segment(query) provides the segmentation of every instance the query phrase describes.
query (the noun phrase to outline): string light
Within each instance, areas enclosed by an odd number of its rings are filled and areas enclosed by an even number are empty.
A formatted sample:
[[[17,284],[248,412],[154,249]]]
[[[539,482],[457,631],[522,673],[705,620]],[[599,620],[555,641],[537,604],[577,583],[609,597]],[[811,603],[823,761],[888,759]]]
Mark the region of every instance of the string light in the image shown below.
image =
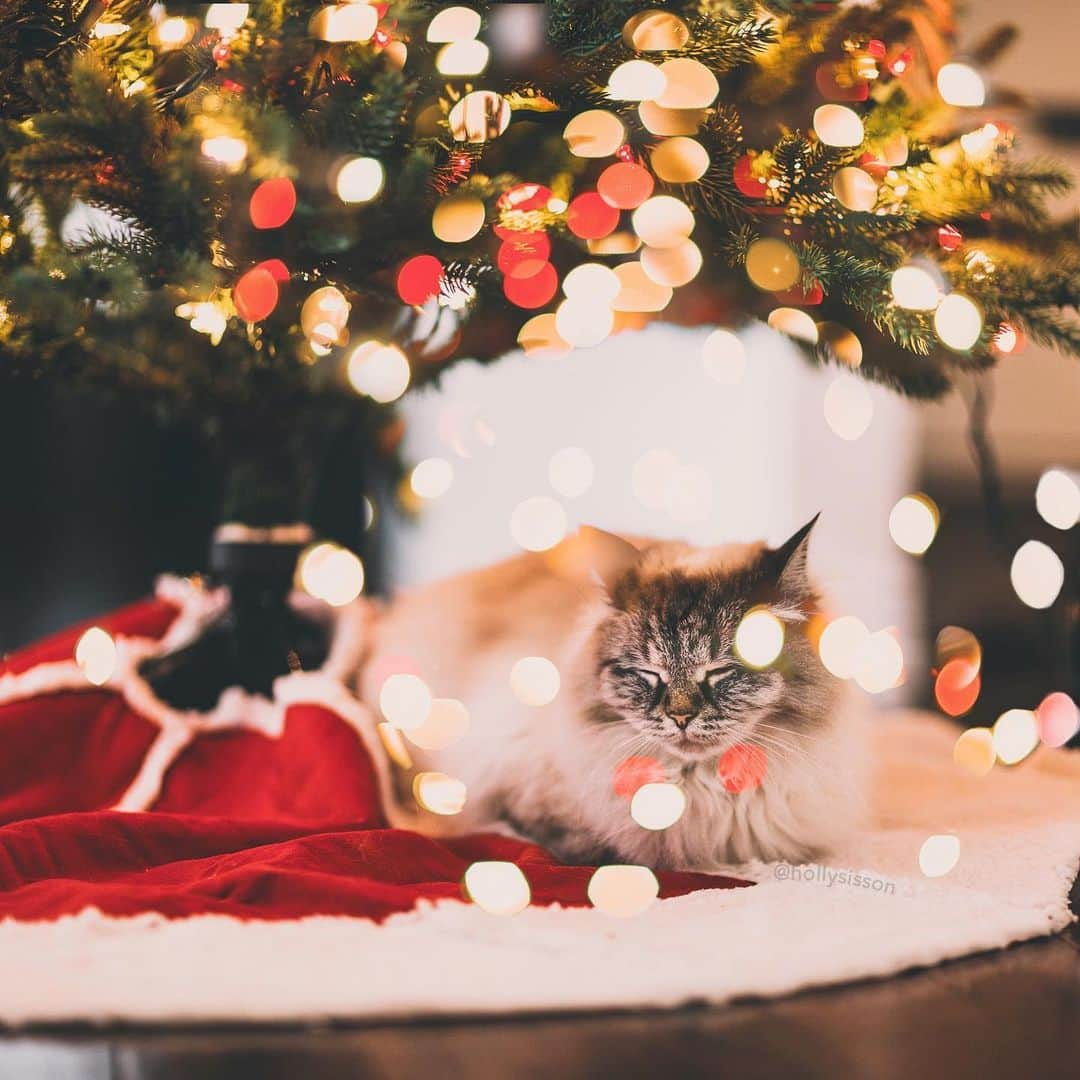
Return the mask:
[[[638,107],[638,114],[643,125],[651,134],[659,136],[691,136],[697,133],[707,114],[707,109],[674,109],[666,108],[652,101],[642,101]]]
[[[641,827],[653,831],[661,831],[674,825],[682,816],[686,808],[686,797],[681,788],[667,782],[645,783],[636,791],[631,800],[630,813],[633,820]]]
[[[473,9],[461,6],[452,6],[441,10],[432,18],[428,26],[426,37],[428,42],[439,44],[467,41],[475,38],[480,31],[482,23],[481,15]]]
[[[745,374],[746,366],[745,347],[735,334],[725,329],[718,329],[709,334],[702,346],[702,359],[705,372],[719,383],[730,386],[739,383]]]
[[[613,270],[599,263],[582,263],[570,270],[563,279],[563,290],[567,298],[609,306],[615,299],[621,287],[619,279]]]
[[[773,330],[809,344],[816,344],[818,340],[818,330],[817,325],[811,317],[804,311],[789,307],[779,307],[772,310],[767,318],[767,325]]]
[[[177,316],[188,320],[192,330],[207,335],[214,346],[219,344],[227,327],[228,321],[226,314],[219,305],[211,301],[189,302],[181,304],[174,310]]]
[[[1035,500],[1038,513],[1048,524],[1060,530],[1068,530],[1075,526],[1080,519],[1080,487],[1075,476],[1061,469],[1053,468],[1043,472],[1036,487]]]
[[[899,643],[893,635],[885,629],[869,635],[860,650],[856,663],[854,674],[855,681],[862,689],[871,694],[882,693],[899,685],[902,679],[904,668],[903,652]]]
[[[451,698],[434,698],[425,719],[417,726],[403,729],[406,738],[416,746],[423,749],[436,750],[442,749],[460,740],[467,733],[469,725],[469,714],[462,702]],[[393,726],[391,730],[398,731]]]
[[[567,525],[565,509],[555,500],[546,496],[538,496],[522,500],[513,510],[510,521],[510,530],[515,541],[523,548],[530,551],[543,551],[552,547],[562,539],[566,532]]]
[[[84,631],[77,641],[74,652],[74,658],[87,681],[94,685],[104,685],[112,676],[116,667],[117,651],[113,637],[101,627],[94,626]]]
[[[671,196],[661,195],[649,199],[635,210],[632,219],[634,230],[645,244],[655,247],[669,247],[677,245],[690,236],[695,224],[694,215],[686,204]]]
[[[211,3],[208,8],[203,22],[208,29],[215,29],[221,32],[223,36],[232,36],[238,32],[249,15],[249,3]]]
[[[559,336],[555,323],[555,313],[544,313],[528,320],[520,329],[517,340],[526,356],[545,359],[558,359],[568,354],[573,348]]]
[[[689,40],[690,32],[685,22],[675,14],[654,10],[648,10],[630,17],[624,25],[623,38],[627,46],[638,52],[655,51],[676,51],[685,47]]]
[[[439,498],[449,490],[453,481],[453,465],[448,461],[437,456],[420,461],[413,469],[410,475],[410,487],[418,497],[429,500]]]
[[[938,508],[932,499],[921,493],[902,497],[893,507],[889,517],[889,531],[894,542],[903,550],[914,555],[921,555],[927,551],[935,538],[940,518]]]
[[[563,135],[573,155],[584,158],[601,158],[613,155],[625,141],[625,127],[615,114],[604,110],[586,110],[572,118],[564,130]]]
[[[854,616],[847,615],[836,618],[828,623],[821,634],[818,644],[819,657],[826,669],[837,678],[850,679],[854,677],[862,652],[870,637],[870,632],[861,620]]]
[[[129,32],[131,28],[130,26],[121,22],[111,22],[99,21],[94,25],[93,36],[98,39],[106,39],[122,35]]]
[[[490,51],[487,45],[480,41],[470,40],[454,42],[444,45],[436,57],[436,68],[442,74],[449,77],[457,77],[475,75],[484,71],[490,59]]]
[[[382,164],[376,159],[369,157],[355,157],[346,161],[338,168],[334,181],[334,189],[341,201],[350,204],[367,202],[375,198],[381,190],[384,182],[384,172]]]
[[[301,587],[310,595],[332,606],[343,606],[352,602],[361,594],[365,581],[364,567],[360,559],[352,551],[330,542],[324,542],[315,545],[305,551],[298,561],[297,574]]]
[[[614,269],[620,281],[620,291],[612,305],[613,309],[622,312],[655,312],[663,310],[670,301],[673,294],[671,287],[659,285],[648,277],[639,261],[629,261],[621,264]]]
[[[754,608],[741,619],[737,628],[734,640],[735,651],[739,657],[747,666],[757,669],[763,669],[774,663],[781,653],[785,636],[783,623],[772,612],[765,608]]]
[[[700,179],[709,168],[710,160],[708,152],[702,144],[693,138],[685,136],[674,136],[659,144],[652,152],[650,163],[657,176],[669,183],[689,183]]]
[[[660,248],[646,247],[642,252],[640,258],[641,267],[649,278],[661,286],[676,287],[685,285],[696,277],[702,266],[702,256],[700,250],[692,240],[687,239],[673,246]]]
[[[920,869],[926,877],[934,878],[945,876],[955,868],[960,858],[960,842],[958,837],[952,834],[939,834],[928,837],[922,844],[918,858]]]
[[[847,166],[838,170],[834,176],[832,187],[837,200],[849,210],[865,212],[872,210],[877,200],[878,186],[872,177],[862,169],[854,166]]]
[[[619,65],[610,75],[607,90],[608,96],[614,100],[633,101],[651,100],[660,97],[666,88],[667,80],[663,72],[656,65],[643,60],[631,60]]]
[[[480,199],[472,196],[463,196],[443,200],[435,208],[432,220],[432,229],[437,238],[447,243],[463,243],[472,239],[484,226],[486,214],[484,202]]]
[[[975,303],[967,297],[957,293],[952,293],[941,301],[934,315],[934,326],[939,337],[945,345],[957,351],[965,351],[971,348],[978,340],[982,332],[983,324],[982,313]]]
[[[648,867],[632,865],[606,865],[598,868],[591,877],[587,889],[588,898],[594,907],[606,914],[618,917],[634,917],[645,911],[657,898],[659,891],[659,883],[654,873]]]
[[[1018,549],[1011,563],[1010,576],[1014,590],[1022,602],[1035,609],[1044,609],[1050,607],[1058,597],[1064,582],[1064,566],[1058,555],[1045,543],[1035,540],[1029,540]]]
[[[985,87],[979,74],[967,64],[952,62],[944,65],[940,68],[936,80],[938,90],[943,100],[948,104],[959,107],[978,107],[983,105],[985,100]]]
[[[822,143],[835,147],[857,147],[863,142],[864,136],[863,124],[859,116],[850,108],[835,104],[827,104],[816,108],[813,117],[813,127]]]
[[[528,656],[515,661],[510,673],[510,686],[514,695],[521,703],[533,707],[542,707],[551,703],[558,695],[562,683],[557,666],[547,658],[540,656]]]
[[[993,726],[993,746],[998,760],[1007,765],[1017,764],[1034,751],[1039,742],[1039,730],[1034,711],[1022,709],[1010,709],[999,717]]]
[[[471,91],[455,104],[449,113],[448,121],[452,135],[460,142],[482,143],[501,135],[509,125],[512,113],[509,103],[498,94],[491,91]]]
[[[719,83],[711,70],[699,61],[691,58],[672,58],[661,64],[659,70],[666,80],[665,88],[657,98],[657,104],[666,109],[707,109],[712,105],[719,92]]]
[[[503,917],[515,915],[529,906],[531,896],[529,884],[519,867],[515,863],[500,861],[474,862],[465,872],[463,883],[466,894],[476,905],[489,914]]]
[[[383,682],[379,692],[379,707],[387,722],[402,731],[419,730],[429,717],[433,704],[433,697],[426,683],[417,675],[405,672],[390,674]]]
[[[610,308],[597,306],[594,301],[583,299],[568,299],[558,306],[555,314],[557,331],[562,338],[574,347],[585,348],[598,345],[609,336],[614,327],[614,318]]]
[[[890,280],[890,286],[894,301],[900,307],[911,310],[934,310],[941,301],[941,294],[937,281],[923,268],[916,266],[903,266],[894,271]]]
[[[203,139],[201,145],[201,151],[204,156],[220,165],[237,167],[243,163],[248,153],[248,146],[246,141],[239,137],[224,135],[219,135]]]
[[[347,378],[355,390],[385,404],[397,400],[409,386],[410,371],[407,359],[398,347],[373,341],[368,341],[358,346],[349,357],[347,368]]]
[[[465,805],[467,798],[466,785],[461,780],[439,772],[420,772],[413,779],[413,794],[416,801],[423,809],[440,816],[452,816],[461,812]]]
[[[361,42],[370,40],[377,29],[379,18],[376,8],[365,3],[342,3],[323,7],[314,13],[309,22],[309,31],[314,37],[327,42]]]
[[[984,776],[990,773],[994,766],[996,759],[992,732],[986,727],[976,727],[965,730],[957,739],[953,749],[953,762],[965,771],[977,776]]]
[[[156,27],[156,36],[158,43],[168,49],[174,49],[180,47],[188,41],[194,32],[193,26],[186,20],[177,16],[163,19]]]

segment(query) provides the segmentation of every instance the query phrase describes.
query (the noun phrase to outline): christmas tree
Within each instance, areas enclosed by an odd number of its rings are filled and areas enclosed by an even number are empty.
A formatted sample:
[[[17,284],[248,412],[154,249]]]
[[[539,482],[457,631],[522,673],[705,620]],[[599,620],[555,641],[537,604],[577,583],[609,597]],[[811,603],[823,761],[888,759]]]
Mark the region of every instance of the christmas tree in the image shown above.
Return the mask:
[[[757,316],[803,344],[811,361],[840,364],[920,398],[944,394],[958,372],[989,368],[1023,336],[1078,353],[1080,330],[1067,310],[1077,296],[1077,246],[1072,225],[1052,222],[1045,203],[1069,184],[1056,166],[1017,161],[1013,128],[995,117],[981,74],[1011,34],[995,34],[962,63],[948,61],[949,9],[942,3],[687,0],[445,5],[413,1],[324,5],[308,0],[205,4],[135,0],[11,0],[0,19],[0,302],[0,370],[6,378],[48,378],[67,388],[112,392],[203,428],[228,474],[226,517],[256,524],[303,519],[306,481],[337,431],[349,431],[360,456],[391,458],[398,434],[391,403],[459,358],[492,359],[519,344],[528,352],[563,354],[654,319],[735,324]],[[530,12],[544,14],[546,36],[532,43],[514,26]]]

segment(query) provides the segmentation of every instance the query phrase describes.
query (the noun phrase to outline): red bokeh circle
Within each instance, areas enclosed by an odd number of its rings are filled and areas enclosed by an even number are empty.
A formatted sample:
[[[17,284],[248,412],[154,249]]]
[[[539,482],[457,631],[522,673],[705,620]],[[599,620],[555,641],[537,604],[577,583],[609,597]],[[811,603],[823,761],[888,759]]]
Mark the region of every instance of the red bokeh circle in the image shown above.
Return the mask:
[[[432,255],[425,254],[412,257],[402,264],[397,277],[397,291],[403,302],[412,305],[420,305],[439,294],[443,277],[443,266],[439,259]]]
[[[233,292],[233,302],[239,316],[247,322],[257,322],[267,317],[274,309],[278,301],[279,292],[277,283],[269,270],[261,266],[256,266],[241,276],[236,283]]]
[[[281,227],[289,220],[295,210],[297,199],[294,185],[290,179],[282,177],[265,180],[255,190],[250,199],[249,212],[252,225],[257,229],[269,229]]]

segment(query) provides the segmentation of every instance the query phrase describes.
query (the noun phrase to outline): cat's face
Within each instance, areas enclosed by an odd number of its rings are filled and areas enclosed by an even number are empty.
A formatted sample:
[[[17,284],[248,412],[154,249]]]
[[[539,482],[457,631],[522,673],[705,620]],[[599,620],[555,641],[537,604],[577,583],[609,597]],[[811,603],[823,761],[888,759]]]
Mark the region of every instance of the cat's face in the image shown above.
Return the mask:
[[[754,549],[740,567],[711,568],[707,560],[696,566],[650,565],[647,559],[627,571],[612,590],[611,612],[599,631],[599,688],[602,704],[652,744],[660,743],[675,756],[689,761],[716,754],[745,739],[772,714],[788,713],[786,699],[797,687],[803,698],[816,698],[814,681],[829,680],[805,638],[804,616],[814,598],[805,574],[805,530],[777,551]],[[785,645],[778,658],[762,670],[742,662],[735,649],[735,636],[743,616],[758,606],[773,610],[785,627]],[[762,742],[782,736],[762,734]]]

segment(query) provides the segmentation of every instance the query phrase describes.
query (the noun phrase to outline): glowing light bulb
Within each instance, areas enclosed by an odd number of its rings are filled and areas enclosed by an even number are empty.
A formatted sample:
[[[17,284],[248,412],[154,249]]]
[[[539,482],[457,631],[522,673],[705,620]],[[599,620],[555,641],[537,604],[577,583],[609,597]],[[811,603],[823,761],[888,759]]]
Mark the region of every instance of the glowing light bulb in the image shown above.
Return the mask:
[[[904,669],[904,658],[900,644],[892,634],[883,630],[869,635],[859,653],[854,673],[854,678],[858,685],[868,693],[875,694],[884,692],[898,685],[901,681]]]
[[[510,529],[512,537],[522,548],[532,551],[541,551],[549,549],[559,542],[566,533],[567,523],[565,509],[555,500],[546,496],[536,496],[519,502],[511,514]]]
[[[902,550],[915,555],[921,555],[929,548],[935,537],[940,518],[937,505],[927,496],[920,493],[901,498],[893,507],[889,517],[889,529],[892,539]]]
[[[498,916],[511,916],[523,910],[530,904],[531,891],[527,880],[517,864],[501,861],[474,862],[466,871],[463,883],[468,897],[478,906],[490,914]]]
[[[433,701],[432,694],[426,683],[417,675],[399,672],[386,678],[379,691],[379,707],[387,722],[403,731],[418,730],[426,721],[432,709]]]
[[[704,369],[708,375],[723,385],[735,385],[743,378],[746,368],[746,360],[745,347],[735,334],[725,329],[719,329],[709,334],[702,345],[702,356]]]
[[[1060,469],[1053,468],[1043,472],[1036,487],[1035,499],[1037,511],[1046,522],[1057,529],[1066,530],[1070,529],[1080,521],[1080,487],[1075,476]]]
[[[610,308],[600,306],[584,298],[566,299],[555,311],[555,326],[560,337],[574,347],[585,348],[597,345],[609,336],[614,327],[614,317]]]
[[[657,104],[666,109],[705,109],[710,107],[719,93],[719,84],[713,72],[704,64],[692,58],[681,57],[666,60],[659,68],[666,81],[664,91],[657,99]]]
[[[313,37],[329,42],[360,42],[370,40],[377,29],[379,17],[375,7],[357,2],[324,6],[314,13],[309,22],[309,30]]]
[[[855,675],[861,654],[870,636],[870,632],[860,619],[854,616],[842,616],[829,622],[822,633],[818,645],[820,659],[827,670],[837,678],[850,679]]]
[[[840,147],[855,147],[862,144],[864,137],[863,123],[858,115],[849,107],[833,104],[827,104],[816,108],[813,117],[813,127],[822,143],[829,146]]]
[[[413,779],[413,794],[416,801],[424,810],[442,816],[452,816],[461,812],[465,805],[467,797],[466,785],[460,780],[439,772],[420,772]]]
[[[221,135],[203,139],[201,145],[201,151],[204,156],[219,164],[227,166],[238,166],[247,158],[248,146],[244,139],[232,136]]]
[[[688,183],[698,180],[709,169],[710,161],[708,152],[702,144],[695,139],[685,136],[677,136],[663,140],[651,153],[650,164],[659,178],[669,183]]]
[[[985,87],[981,77],[974,69],[964,63],[952,62],[941,67],[937,76],[937,88],[944,101],[948,104],[960,107],[978,107],[983,105],[985,100]]]
[[[615,114],[604,110],[588,110],[573,117],[564,130],[563,134],[573,155],[584,158],[601,158],[613,155],[625,141],[625,127]]]
[[[960,854],[960,842],[957,836],[950,834],[939,834],[928,837],[922,844],[918,858],[920,868],[924,876],[934,878],[946,875],[957,865]]]
[[[661,248],[647,247],[641,253],[640,260],[642,268],[649,278],[662,286],[675,287],[687,284],[696,277],[702,266],[703,261],[701,251],[692,240],[686,239],[675,245]]]
[[[767,318],[767,325],[773,330],[809,344],[817,344],[819,336],[819,331],[817,325],[807,312],[799,309],[788,307],[779,307],[772,310]]]
[[[667,782],[655,782],[642,785],[631,798],[630,812],[632,818],[640,827],[654,831],[661,831],[675,824],[682,816],[686,808],[686,797],[681,788]]]
[[[410,475],[410,487],[415,494],[424,499],[435,499],[445,494],[451,487],[453,480],[453,466],[448,460],[433,456],[418,463]]]
[[[993,729],[993,744],[998,760],[1007,765],[1017,764],[1025,758],[1039,745],[1039,730],[1035,714],[1032,710],[1018,709],[1010,709],[1001,715],[995,723]]]
[[[965,730],[957,739],[953,749],[953,759],[955,764],[966,771],[978,776],[986,775],[993,769],[996,758],[992,732],[986,727],[976,727]]]
[[[441,74],[451,77],[471,76],[481,73],[487,66],[490,56],[490,50],[486,44],[477,40],[451,42],[443,46],[436,59],[436,67]]]
[[[121,22],[108,22],[100,21],[94,25],[93,34],[94,38],[105,39],[121,35],[130,31],[130,26]]]
[[[217,29],[227,36],[236,34],[248,17],[250,4],[246,3],[211,3],[208,8],[204,20],[205,26],[209,29]]]
[[[444,748],[461,739],[468,732],[469,716],[467,709],[460,701],[450,698],[434,698],[428,715],[419,726],[403,729],[408,740],[422,749],[436,750]]]
[[[563,280],[563,290],[567,298],[608,305],[614,301],[621,287],[619,278],[611,268],[598,263],[582,263],[570,270]]]
[[[384,182],[384,170],[382,164],[376,159],[369,157],[355,157],[346,161],[338,168],[334,181],[335,192],[342,201],[349,204],[366,202],[378,196]]]
[[[911,310],[934,310],[942,299],[938,284],[930,273],[918,266],[903,266],[893,272],[890,283],[893,297],[898,306]]]
[[[303,553],[298,563],[298,575],[301,587],[311,595],[332,606],[343,606],[355,600],[363,590],[365,576],[362,561],[352,552],[334,543],[324,542],[313,546]]]
[[[1056,600],[1064,582],[1064,566],[1058,555],[1047,545],[1041,541],[1029,540],[1018,549],[1012,561],[1010,575],[1014,590],[1022,602],[1035,609],[1049,608]]]
[[[831,430],[842,439],[853,441],[861,437],[868,428],[873,416],[873,402],[865,386],[853,376],[840,376],[828,386],[823,402],[825,419]]]
[[[610,76],[607,89],[608,96],[614,100],[639,101],[656,99],[662,95],[667,85],[667,79],[663,72],[654,64],[639,59],[625,62],[617,67]]]
[[[967,297],[953,292],[942,300],[934,315],[935,329],[941,341],[948,347],[958,351],[968,350],[979,340],[983,327],[983,320],[981,311],[975,303]]]
[[[746,614],[740,622],[736,631],[734,642],[735,650],[744,663],[751,667],[761,669],[773,664],[782,652],[785,634],[783,623],[772,612],[765,608],[755,608]]]
[[[634,230],[645,244],[659,248],[675,246],[690,236],[695,224],[694,215],[686,204],[671,196],[662,195],[650,198],[634,211],[632,219]]]
[[[654,902],[659,892],[659,883],[654,873],[648,867],[632,865],[605,865],[597,869],[590,879],[587,890],[588,898],[595,908],[609,915],[620,917],[632,917],[640,914]]]
[[[1063,692],[1053,692],[1045,697],[1035,711],[1041,740],[1045,746],[1056,747],[1064,746],[1080,728],[1080,710],[1070,696]]]
[[[559,693],[561,682],[560,674],[556,665],[543,656],[529,656],[517,660],[510,671],[510,687],[516,698],[524,704],[533,707],[540,707],[550,704]]]
[[[548,467],[548,478],[554,491],[567,498],[576,498],[583,494],[592,486],[595,475],[595,466],[591,457],[584,449],[577,447],[567,447],[552,455]]]
[[[74,651],[75,660],[88,682],[94,685],[104,685],[112,675],[116,667],[117,653],[115,642],[111,635],[103,629],[95,626],[86,630],[79,638]]]
[[[409,385],[410,371],[407,359],[399,348],[370,340],[358,346],[350,356],[347,367],[347,376],[354,389],[384,404],[394,401],[402,395]]]
[[[461,6],[452,6],[441,10],[434,16],[428,26],[427,40],[435,44],[465,41],[475,38],[481,29],[482,18],[479,13],[469,8]]]
[[[193,33],[193,27],[184,19],[178,16],[174,16],[165,19],[157,25],[156,30],[157,39],[162,45],[175,48],[187,42]]]

